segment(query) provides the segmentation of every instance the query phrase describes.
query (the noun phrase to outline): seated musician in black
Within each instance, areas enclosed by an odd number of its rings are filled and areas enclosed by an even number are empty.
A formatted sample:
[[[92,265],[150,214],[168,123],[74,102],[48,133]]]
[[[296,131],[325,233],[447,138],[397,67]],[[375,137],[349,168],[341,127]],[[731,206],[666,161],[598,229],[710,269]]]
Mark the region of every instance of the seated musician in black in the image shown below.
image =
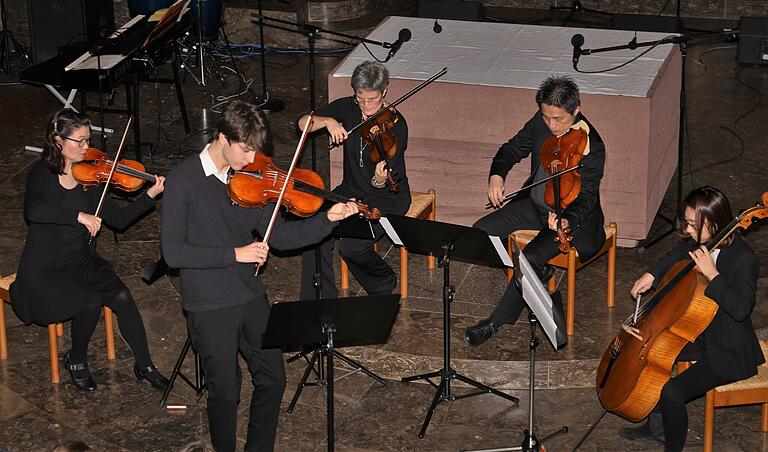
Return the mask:
[[[659,403],[641,426],[633,428],[624,427],[618,431],[621,436],[630,439],[654,438],[665,443],[665,452],[683,451],[688,429],[687,403],[703,395],[712,388],[751,377],[757,373],[757,366],[765,362],[751,319],[751,314],[755,304],[759,262],[756,255],[737,232],[732,233],[719,247],[711,252],[703,245],[728,226],[733,217],[728,199],[720,190],[710,187],[701,187],[690,192],[682,203],[683,226],[682,233],[686,238],[669,252],[634,283],[631,293],[634,298],[655,286],[677,261],[691,258],[703,276],[709,280],[704,295],[717,303],[718,309],[713,320],[694,342],[687,343],[675,361],[696,361],[690,368],[667,382],[662,389]],[[625,326],[627,332],[642,340],[637,329]]]
[[[28,175],[24,204],[24,217],[28,224],[28,233],[15,281],[10,288],[14,311],[23,322],[44,325],[71,320],[71,349],[64,357],[64,366],[71,376],[74,386],[83,391],[95,390],[97,385],[90,372],[87,363],[88,344],[97,324],[103,306],[109,306],[116,314],[122,334],[135,356],[134,373],[138,379],[146,379],[156,390],[165,390],[169,382],[153,364],[141,315],[129,290],[108,261],[98,254],[90,239],[98,233],[103,223],[115,229],[125,229],[155,206],[154,198],[164,191],[164,177],[156,177],[156,182],[129,204],[120,206],[107,195],[99,216],[95,215],[103,187],[96,187],[86,190],[73,177],[73,166],[84,159],[91,135],[89,117],[69,109],[63,109],[53,115],[47,126],[47,138],[40,161],[32,167]]]
[[[364,142],[359,129],[350,134],[346,132],[387,105],[384,100],[389,82],[389,71],[380,63],[368,61],[358,65],[354,70],[350,81],[355,95],[338,99],[317,111],[310,132],[326,128],[332,143],[337,144],[343,143],[343,169],[342,182],[333,191],[344,196],[364,201],[371,207],[380,209],[384,215],[391,214],[404,215],[409,208],[411,200],[404,155],[407,146],[408,130],[405,119],[398,111],[392,130],[397,141],[397,150],[386,170],[384,161],[374,163],[369,156],[372,144]],[[373,244],[386,233],[378,223],[372,223],[373,239],[341,238],[339,245],[340,254],[357,280],[369,295],[391,294],[397,283],[397,277],[392,269],[375,250]],[[321,253],[320,272],[316,270],[315,249],[309,249],[303,253],[301,299],[316,299],[316,284],[320,283],[322,288],[322,298],[334,298],[338,296],[332,265],[332,237],[320,244]],[[389,171],[399,184],[399,192],[393,192],[386,182]],[[308,116],[304,115],[297,121],[300,128],[305,126]]]
[[[545,140],[551,136],[562,136],[572,128],[580,128],[588,133],[588,142],[581,162],[584,166],[579,170],[582,186],[578,196],[562,212],[561,225],[571,229],[572,244],[578,251],[581,259],[587,260],[598,251],[605,239],[603,225],[604,219],[600,203],[599,190],[605,162],[605,147],[598,133],[580,111],[579,87],[569,78],[551,76],[542,83],[535,95],[539,110],[511,140],[501,146],[491,164],[488,188],[488,199],[497,210],[473,224],[489,234],[505,238],[514,231],[526,229],[540,230],[538,234],[525,248],[524,254],[540,278],[546,280],[552,269],[546,263],[560,252],[555,241],[557,226],[555,213],[544,201],[545,183],[524,192],[500,208],[504,194],[504,179],[511,167],[531,155],[531,173],[524,185],[543,180],[547,174],[540,161],[540,151]],[[465,330],[465,341],[474,346],[480,345],[495,334],[504,324],[514,324],[526,305],[516,284],[510,283],[490,317]]]

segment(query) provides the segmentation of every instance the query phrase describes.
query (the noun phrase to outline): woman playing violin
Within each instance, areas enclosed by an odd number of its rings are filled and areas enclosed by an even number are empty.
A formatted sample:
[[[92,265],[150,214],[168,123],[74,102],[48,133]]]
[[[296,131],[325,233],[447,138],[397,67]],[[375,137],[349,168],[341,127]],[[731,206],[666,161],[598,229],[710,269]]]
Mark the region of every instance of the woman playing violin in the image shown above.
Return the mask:
[[[405,119],[398,111],[391,131],[397,143],[397,149],[387,166],[400,187],[398,192],[391,190],[387,183],[387,171],[384,160],[374,163],[369,156],[373,143],[366,143],[359,130],[348,135],[347,131],[386,106],[384,99],[387,93],[389,78],[388,70],[380,63],[368,61],[356,66],[351,78],[351,85],[355,95],[338,99],[317,111],[311,131],[326,129],[333,144],[343,144],[343,172],[342,183],[332,191],[364,201],[371,207],[379,208],[383,214],[405,215],[411,202],[404,154],[407,148],[408,130]],[[368,294],[390,294],[397,284],[397,278],[391,267],[374,251],[373,244],[384,235],[383,227],[373,224],[373,239],[341,238],[339,246],[340,252],[355,277]],[[315,282],[322,284],[322,298],[336,298],[337,294],[332,264],[332,242],[330,238],[321,245],[321,271],[316,270],[314,249],[305,252],[303,258],[301,299],[316,299]],[[306,114],[299,119],[298,124],[302,129],[307,120]]]
[[[581,163],[585,166],[578,170],[581,180],[581,189],[578,195],[562,212],[561,225],[572,230],[572,245],[576,247],[582,260],[590,259],[604,243],[603,215],[600,204],[599,189],[605,162],[605,147],[597,131],[580,111],[580,100],[578,87],[570,78],[550,76],[541,84],[535,96],[539,110],[514,137],[500,147],[491,164],[488,187],[488,199],[497,210],[477,221],[474,225],[492,235],[504,238],[516,230],[533,229],[541,231],[526,247],[524,253],[539,276],[546,281],[552,270],[546,263],[560,252],[556,241],[557,222],[553,210],[544,200],[545,187],[544,183],[524,192],[500,208],[504,194],[504,180],[511,167],[531,155],[531,170],[526,185],[543,180],[548,175],[541,163],[541,148],[550,136],[560,137],[576,127],[588,133],[588,140]],[[517,319],[526,305],[515,282],[509,284],[490,317],[465,330],[465,341],[474,346],[481,344],[491,337],[505,324],[513,324]]]
[[[14,311],[23,322],[45,325],[72,319],[71,328],[72,345],[63,362],[77,389],[89,391],[97,388],[87,366],[87,347],[103,306],[109,306],[117,315],[121,332],[135,356],[134,372],[138,379],[146,379],[155,389],[164,390],[169,382],[152,363],[142,318],[130,291],[117,275],[111,264],[98,254],[88,242],[100,231],[102,221],[114,229],[124,229],[155,206],[154,198],[164,190],[164,179],[160,176],[147,191],[125,206],[119,206],[107,196],[100,216],[94,216],[101,193],[101,188],[83,189],[72,176],[73,165],[83,160],[90,138],[90,120],[84,115],[65,108],[52,116],[47,128],[47,139],[40,161],[29,171],[24,203],[24,214],[29,228],[15,283],[11,287]]]
[[[638,427],[620,429],[618,434],[629,439],[654,438],[665,443],[666,452],[681,451],[684,446],[688,429],[687,403],[715,387],[751,377],[757,373],[757,367],[765,361],[751,319],[751,314],[755,303],[758,272],[758,258],[737,232],[730,235],[720,247],[711,252],[703,245],[726,227],[733,218],[728,200],[720,190],[712,187],[701,187],[690,192],[682,204],[684,222],[682,232],[685,239],[669,252],[634,283],[631,293],[634,298],[655,286],[675,263],[684,259],[693,259],[699,272],[709,280],[704,295],[717,303],[718,309],[713,320],[694,342],[687,343],[675,361],[696,361],[690,368],[667,382],[662,388],[659,405],[650,413],[645,424]],[[631,327],[624,327],[630,334],[641,340],[637,330]]]

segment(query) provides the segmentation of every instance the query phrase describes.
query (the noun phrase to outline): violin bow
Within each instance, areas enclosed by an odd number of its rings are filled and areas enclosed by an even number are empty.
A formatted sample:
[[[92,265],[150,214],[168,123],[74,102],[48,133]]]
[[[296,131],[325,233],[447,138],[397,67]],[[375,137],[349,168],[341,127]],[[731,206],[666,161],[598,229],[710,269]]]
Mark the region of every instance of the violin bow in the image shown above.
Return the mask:
[[[300,153],[303,148],[313,121],[314,112],[309,112],[308,119],[298,144],[295,151],[289,168],[286,173],[285,180],[283,183],[280,193],[276,201],[276,205],[263,238],[263,243],[268,243],[270,237],[279,212],[280,206],[286,190],[287,186],[291,180],[292,173],[297,163]],[[260,267],[259,263],[255,263],[255,276],[258,275]]]
[[[529,189],[540,184],[545,183],[550,180],[563,174],[578,170],[584,166],[583,162],[578,164],[578,165],[572,168],[555,173],[537,182],[532,183],[517,190],[509,194],[505,195],[501,202],[502,205],[514,197],[521,192]],[[489,201],[485,206],[486,210],[494,207]]]
[[[119,161],[120,155],[124,146],[128,133],[133,122],[133,115],[131,115],[128,120],[119,146],[114,159],[107,179],[94,215],[94,216],[98,217],[103,206],[107,191],[109,190],[109,185],[111,182]],[[91,236],[88,243],[91,243],[93,236]]]

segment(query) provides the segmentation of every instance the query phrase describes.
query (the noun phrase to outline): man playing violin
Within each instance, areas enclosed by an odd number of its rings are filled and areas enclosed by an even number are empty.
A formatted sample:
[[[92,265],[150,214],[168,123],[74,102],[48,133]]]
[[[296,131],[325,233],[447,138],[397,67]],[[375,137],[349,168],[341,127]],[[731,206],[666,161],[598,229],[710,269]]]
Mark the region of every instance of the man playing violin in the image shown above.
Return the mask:
[[[332,144],[343,144],[343,172],[342,183],[332,191],[348,197],[360,199],[371,207],[380,209],[384,215],[389,214],[405,215],[411,202],[404,155],[407,146],[408,130],[405,119],[398,111],[391,131],[397,143],[397,150],[385,169],[384,160],[374,163],[369,156],[373,144],[366,143],[359,129],[349,135],[347,131],[386,106],[384,101],[389,83],[389,72],[381,63],[367,61],[354,68],[350,82],[355,95],[338,99],[317,111],[310,132],[326,128]],[[382,227],[377,223],[372,225],[372,239],[342,238],[339,245],[340,253],[355,277],[369,295],[391,294],[397,283],[397,276],[387,263],[378,255],[373,246],[385,233]],[[316,267],[315,249],[310,249],[303,253],[301,299],[316,299],[317,284],[322,286],[322,298],[334,298],[338,297],[332,265],[332,238],[320,244],[320,272]],[[387,183],[388,173],[395,177],[400,191],[393,191]],[[298,124],[302,129],[308,118],[307,114],[299,119]]]
[[[524,253],[539,277],[546,281],[552,274],[553,269],[546,263],[560,252],[557,241],[557,220],[554,211],[544,201],[545,184],[541,184],[523,192],[501,208],[504,195],[504,180],[511,167],[531,155],[531,173],[524,186],[541,181],[548,176],[540,160],[542,145],[551,136],[561,137],[574,128],[582,129],[589,135],[582,162],[583,166],[579,171],[582,187],[577,197],[562,211],[561,224],[563,229],[570,228],[573,246],[577,249],[582,260],[588,259],[598,251],[605,239],[603,225],[604,219],[600,204],[599,189],[605,162],[605,147],[597,131],[581,112],[578,86],[567,76],[549,76],[540,86],[536,94],[539,110],[514,137],[500,147],[491,164],[488,188],[488,199],[497,210],[477,221],[474,226],[492,235],[504,238],[515,231],[525,229],[539,230],[539,234],[526,246]],[[465,341],[472,346],[480,345],[495,334],[504,324],[514,324],[525,306],[521,293],[514,281],[508,285],[490,317],[465,330]]]
[[[202,361],[208,395],[207,411],[212,442],[216,451],[234,451],[236,447],[237,412],[241,385],[238,352],[244,356],[254,385],[245,450],[270,451],[274,446],[279,410],[285,383],[282,355],[279,349],[262,350],[261,345],[270,310],[261,276],[255,276],[254,264],[264,264],[270,246],[254,236],[254,230],[263,238],[275,206],[269,203],[263,208],[244,208],[233,204],[227,193],[228,171],[241,169],[254,161],[256,153],[271,150],[271,138],[266,116],[257,106],[234,100],[223,111],[212,140],[200,154],[188,157],[170,172],[163,208],[161,242],[163,256],[170,267],[179,268],[183,292],[182,304],[187,316],[188,331],[194,347]],[[272,230],[271,245],[281,249],[301,248],[317,242],[328,235],[340,220],[358,212],[357,205],[351,202],[335,204],[329,210],[302,221],[285,221],[279,217]]]

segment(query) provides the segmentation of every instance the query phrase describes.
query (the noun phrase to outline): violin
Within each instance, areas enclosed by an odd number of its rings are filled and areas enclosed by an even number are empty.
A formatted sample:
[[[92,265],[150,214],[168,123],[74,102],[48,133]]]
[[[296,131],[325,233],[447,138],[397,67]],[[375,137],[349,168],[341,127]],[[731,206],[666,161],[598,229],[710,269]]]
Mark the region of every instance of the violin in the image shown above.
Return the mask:
[[[389,168],[389,163],[396,154],[398,147],[397,137],[395,135],[393,129],[399,118],[396,110],[391,107],[385,107],[383,112],[376,115],[374,120],[364,123],[361,128],[361,136],[364,142],[370,145],[369,158],[375,164],[384,161],[387,172],[387,183],[389,186],[389,191],[393,193],[399,193],[400,189],[394,171]]]
[[[277,200],[281,190],[286,181],[287,172],[276,166],[271,158],[261,153],[256,153],[254,162],[239,170],[233,171],[228,183],[227,190],[232,201],[239,206],[249,208],[263,207],[268,202],[273,202]],[[309,169],[295,168],[289,178],[281,204],[289,212],[301,217],[308,217],[316,213],[326,199],[336,202],[346,203],[351,200],[325,189],[323,180],[319,174]],[[356,201],[361,215],[370,220],[377,220],[382,217],[378,208],[369,208],[364,202]]]
[[[580,128],[573,128],[558,138],[553,135],[546,139],[541,148],[540,153],[541,164],[549,175],[567,171],[559,176],[551,179],[546,184],[544,197],[545,203],[555,210],[557,217],[557,239],[560,251],[565,254],[570,251],[570,228],[561,228],[561,211],[577,198],[581,189],[581,181],[579,171],[568,171],[574,169],[579,166],[588,142],[588,133]]]
[[[139,189],[145,181],[156,182],[156,176],[146,173],[143,165],[136,161],[125,159],[118,161],[111,181],[109,177],[114,161],[110,159],[107,153],[89,146],[83,160],[72,165],[72,175],[76,181],[85,187],[94,186],[104,183],[110,182],[116,187],[126,192],[133,192]]]
[[[644,419],[658,402],[662,388],[671,379],[673,363],[687,343],[694,342],[713,320],[718,309],[717,303],[704,295],[710,281],[698,271],[693,271],[696,263],[690,258],[679,261],[662,278],[658,289],[636,312],[622,323],[636,328],[643,340],[639,340],[623,328],[604,353],[597,371],[596,386],[599,400],[604,408],[634,422]],[[746,210],[735,218],[706,245],[708,250],[714,250],[729,236],[737,230],[749,228],[756,220],[768,218],[768,191],[761,196],[761,204]]]

